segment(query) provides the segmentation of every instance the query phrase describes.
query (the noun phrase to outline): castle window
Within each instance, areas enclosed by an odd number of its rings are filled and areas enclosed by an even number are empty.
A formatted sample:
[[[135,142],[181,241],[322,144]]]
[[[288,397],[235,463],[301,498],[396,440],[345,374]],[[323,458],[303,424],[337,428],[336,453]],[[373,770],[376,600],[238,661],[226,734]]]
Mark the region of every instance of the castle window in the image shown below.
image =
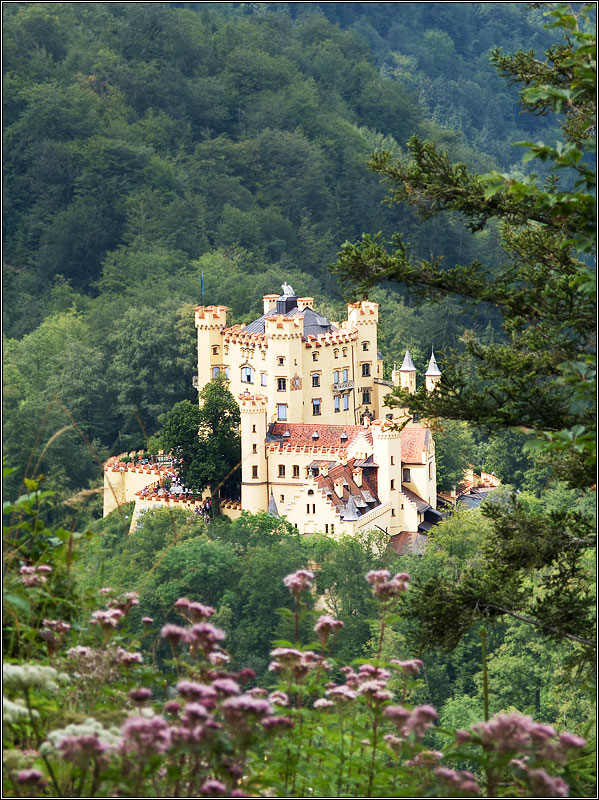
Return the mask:
[[[212,370],[212,378],[215,378],[219,376],[220,372],[220,368],[218,367],[213,367]]]
[[[283,421],[287,420],[287,405],[285,404],[278,404],[277,406],[277,410],[278,420]]]
[[[315,387],[319,387],[320,385],[320,375],[319,373],[316,373],[312,374],[312,386]]]
[[[321,414],[321,399],[313,399],[312,402],[313,416],[317,416]]]
[[[293,478],[299,478],[300,476],[300,469],[299,465],[293,465]]]
[[[267,374],[266,372],[262,372],[261,375],[261,384],[262,386],[266,386],[267,384]]]
[[[349,411],[349,394],[344,394],[343,397],[343,410],[347,411],[348,409]]]
[[[257,466],[253,466],[252,469],[252,478],[258,478],[258,468]]]
[[[403,475],[402,480],[405,482],[410,482],[411,480],[410,469],[404,468],[403,471]]]
[[[253,444],[252,447],[252,451],[255,455],[257,452],[257,444]]]
[[[229,378],[230,372],[230,368],[228,367],[226,367],[224,368],[225,376],[228,380]]]
[[[391,514],[393,517],[396,516],[395,509],[392,509],[391,512]]]
[[[309,496],[313,496],[314,494],[314,490],[310,489],[307,493]]]
[[[393,465],[394,465],[394,456],[391,456],[390,459],[390,464]]]
[[[334,399],[334,412],[340,412],[340,396],[335,394]]]
[[[256,427],[255,423],[252,427],[252,432],[255,433],[256,433]]]
[[[315,514],[316,512],[315,504],[312,504],[312,513]]]
[[[369,377],[371,373],[371,367],[370,363],[365,363],[363,364],[362,365],[362,377]]]
[[[371,402],[371,394],[369,390],[365,390],[362,394],[362,400],[363,404],[370,404]]]
[[[285,497],[281,493],[280,498],[280,502],[284,502]]]
[[[337,359],[339,356],[339,349],[334,349],[333,354],[334,354],[334,358]]]
[[[393,478],[390,482],[390,489],[393,490],[395,489],[395,481]]]
[[[224,348],[224,354],[225,356],[228,355],[229,351],[229,349],[228,345],[225,345]]]
[[[285,477],[285,465],[283,464],[279,464],[278,467],[278,477]]]
[[[212,349],[212,354],[214,355],[218,355],[219,349],[219,347],[217,346],[213,346]]]
[[[429,461],[429,480],[433,479],[432,478],[432,461]]]
[[[278,378],[277,381],[277,391],[286,391],[286,379],[284,378]]]
[[[362,350],[364,351],[368,351],[369,349],[369,342],[366,341],[362,343]]]
[[[307,514],[310,514],[310,505],[308,502],[307,507]]]
[[[348,369],[346,368],[345,367],[342,371],[342,380],[344,383],[348,381]]]
[[[254,370],[249,366],[245,366],[241,368],[241,382],[253,384],[254,382]]]
[[[285,362],[285,361],[284,357],[278,357],[278,366],[283,366]]]
[[[312,357],[313,362],[318,361],[319,357],[319,353],[317,352],[313,352]]]
[[[348,349],[347,347],[343,347],[342,349],[342,353],[343,357],[346,357],[348,353]]]
[[[338,383],[339,381],[339,377],[340,373],[339,370],[335,370],[333,375],[334,379],[334,383]]]
[[[414,423],[419,422],[420,416],[419,414],[415,412],[412,417],[412,420]]]
[[[328,534],[329,525],[326,522],[325,525],[325,534]]]

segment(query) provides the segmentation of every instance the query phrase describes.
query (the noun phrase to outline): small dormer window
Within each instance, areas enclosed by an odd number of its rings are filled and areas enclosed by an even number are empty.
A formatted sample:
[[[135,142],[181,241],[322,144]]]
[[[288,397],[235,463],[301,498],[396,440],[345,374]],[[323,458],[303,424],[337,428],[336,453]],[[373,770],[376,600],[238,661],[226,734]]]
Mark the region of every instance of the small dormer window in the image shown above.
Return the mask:
[[[312,435],[312,439],[315,441],[319,439],[319,435],[318,431],[314,431]]]

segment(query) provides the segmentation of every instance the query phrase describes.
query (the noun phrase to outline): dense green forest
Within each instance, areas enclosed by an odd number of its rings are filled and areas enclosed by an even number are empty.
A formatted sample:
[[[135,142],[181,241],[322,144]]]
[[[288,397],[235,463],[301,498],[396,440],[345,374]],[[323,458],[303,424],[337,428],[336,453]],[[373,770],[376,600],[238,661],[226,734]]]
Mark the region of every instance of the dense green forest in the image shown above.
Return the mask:
[[[472,236],[459,214],[422,223],[409,208],[391,209],[381,202],[385,191],[365,164],[371,151],[384,147],[399,154],[412,133],[430,137],[475,169],[512,168],[522,155],[508,143],[548,129],[547,119],[518,113],[516,91],[499,78],[489,62],[490,46],[544,48],[552,40],[539,15],[519,5],[485,4],[394,4],[89,4],[15,3],[4,6],[4,400],[5,451],[10,463],[43,472],[52,487],[70,494],[98,480],[98,462],[109,453],[142,446],[158,427],[158,417],[180,399],[193,399],[194,341],[191,307],[202,301],[230,305],[234,322],[259,314],[262,294],[276,290],[285,277],[335,318],[344,299],[327,266],[344,240],[358,237],[364,230],[403,231],[417,256],[442,255],[448,264],[502,252],[494,226]],[[465,327],[491,340],[498,321],[490,309],[462,310],[452,301],[415,308],[409,292],[382,287],[373,296],[382,306],[381,348],[389,369],[409,345],[419,371],[425,371],[429,348],[458,347]]]
[[[592,288],[587,265],[594,234],[591,153],[595,79],[588,21],[580,10],[493,3],[6,3],[4,11],[4,438],[6,503],[4,510],[4,790],[7,796],[568,796],[593,796],[593,596],[594,548]],[[466,462],[498,473],[504,482],[478,510],[453,513],[433,530],[424,554],[398,556],[376,532],[350,539],[300,536],[286,521],[263,514],[203,521],[181,512],[147,512],[129,535],[130,505],[101,518],[102,460],[167,435],[174,404],[198,398],[192,384],[196,357],[192,307],[201,302],[227,304],[235,323],[260,315],[262,294],[277,290],[285,278],[334,319],[357,286],[381,305],[380,346],[388,370],[409,346],[421,378],[433,345],[444,373],[441,390],[409,399],[433,421],[440,487],[458,482]],[[521,114],[517,81],[529,87],[528,113]],[[528,51],[512,62],[491,48]],[[556,43],[547,63],[534,59]]]

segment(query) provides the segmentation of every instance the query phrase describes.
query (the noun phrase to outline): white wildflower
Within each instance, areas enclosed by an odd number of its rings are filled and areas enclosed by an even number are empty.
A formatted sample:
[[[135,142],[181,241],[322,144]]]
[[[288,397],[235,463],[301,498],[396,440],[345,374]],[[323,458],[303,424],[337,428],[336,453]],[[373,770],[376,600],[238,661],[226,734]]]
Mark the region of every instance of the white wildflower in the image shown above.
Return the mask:
[[[5,688],[20,690],[34,688],[50,691],[57,691],[58,687],[56,681],[63,682],[69,678],[62,673],[60,676],[54,668],[35,664],[3,664],[3,680]]]
[[[11,701],[3,695],[3,721],[5,724],[18,723],[29,718],[29,713],[23,701],[19,700]],[[33,717],[39,717],[39,713],[35,710],[32,710]]]

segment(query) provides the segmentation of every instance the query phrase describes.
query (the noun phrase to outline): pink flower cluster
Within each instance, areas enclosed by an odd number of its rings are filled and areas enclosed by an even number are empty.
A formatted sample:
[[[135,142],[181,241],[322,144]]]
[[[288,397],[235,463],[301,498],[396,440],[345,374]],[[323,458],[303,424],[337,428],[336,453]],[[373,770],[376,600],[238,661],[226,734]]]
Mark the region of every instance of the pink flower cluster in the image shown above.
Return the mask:
[[[115,609],[100,610],[93,612],[90,624],[100,626],[102,630],[107,631],[116,628],[119,622],[124,615],[122,610],[118,608],[113,608]]]
[[[127,614],[133,606],[139,605],[139,595],[135,592],[128,592],[121,597],[111,600],[108,604],[110,608],[120,610],[124,616]]]
[[[480,793],[480,787],[477,785],[475,777],[471,772],[464,770],[457,772],[449,768],[440,766],[434,770],[434,774],[440,783],[444,784],[453,790],[468,795],[475,795]]]
[[[215,612],[215,609],[210,606],[204,605],[198,602],[194,602],[190,601],[186,598],[179,598],[174,605],[187,620],[193,623],[208,621]]]
[[[311,669],[321,666],[328,669],[328,664],[323,660],[321,656],[311,651],[300,651],[294,648],[280,647],[282,648],[275,648],[270,654],[273,659],[269,666],[269,670],[278,674],[287,672],[292,674],[295,680],[300,680],[306,676]]]
[[[549,775],[544,768],[530,768],[527,763],[526,759],[521,760],[515,759],[510,763],[515,766],[521,769],[535,796],[542,797],[569,797],[569,787],[561,777]]]
[[[166,752],[170,744],[170,730],[166,721],[161,717],[157,716],[149,718],[140,716],[128,718],[121,727],[121,739],[119,749],[124,754],[134,754],[141,757],[148,757]]]
[[[424,705],[415,708],[411,711],[399,705],[385,707],[383,714],[387,717],[396,725],[400,736],[406,738],[413,735],[416,740],[421,739],[427,729],[431,727],[434,721],[438,716],[436,711],[431,705]]]
[[[16,778],[18,784],[25,785],[36,786],[43,789],[46,785],[46,781],[43,778],[42,773],[36,769],[26,769],[18,771]]]
[[[47,582],[47,573],[50,573],[54,570],[48,565],[43,564],[35,567],[31,566],[22,566],[20,569],[21,580],[26,587],[30,587],[39,586]]]
[[[404,673],[412,675],[417,674],[419,670],[423,667],[423,663],[420,659],[415,659],[403,661],[396,659],[390,659],[390,663],[395,665],[401,668]]]
[[[313,588],[311,582],[314,578],[314,574],[311,570],[301,569],[286,576],[283,581],[285,585],[289,590],[293,597],[298,598],[303,591]]]
[[[382,602],[388,602],[396,599],[401,594],[407,590],[410,577],[408,573],[397,573],[392,579],[388,570],[372,570],[366,574],[366,580],[371,584],[375,597]]]
[[[143,660],[141,653],[133,652],[129,652],[123,649],[122,647],[118,647],[116,654],[117,659],[120,663],[126,667],[130,667],[136,664],[141,664]]]
[[[68,623],[61,620],[56,620],[44,619],[42,624],[43,628],[50,630],[58,634],[64,634],[71,629],[71,625]]]
[[[318,619],[314,629],[320,640],[323,647],[325,647],[330,634],[342,628],[345,624],[340,620],[338,620],[329,615],[321,615]]]
[[[488,747],[491,747],[499,753],[534,753],[540,757],[551,760],[558,764],[565,764],[567,752],[572,748],[577,749],[587,744],[585,740],[570,733],[562,733],[556,741],[557,733],[552,726],[536,722],[529,717],[514,712],[509,714],[498,714],[487,722],[478,723],[472,726],[471,731],[456,731],[456,738],[459,745],[469,741]]]
[[[93,759],[98,759],[105,755],[107,749],[106,745],[102,742],[96,734],[90,734],[88,735],[72,735],[64,737],[59,743],[57,748],[63,759],[80,765],[85,764]]]

